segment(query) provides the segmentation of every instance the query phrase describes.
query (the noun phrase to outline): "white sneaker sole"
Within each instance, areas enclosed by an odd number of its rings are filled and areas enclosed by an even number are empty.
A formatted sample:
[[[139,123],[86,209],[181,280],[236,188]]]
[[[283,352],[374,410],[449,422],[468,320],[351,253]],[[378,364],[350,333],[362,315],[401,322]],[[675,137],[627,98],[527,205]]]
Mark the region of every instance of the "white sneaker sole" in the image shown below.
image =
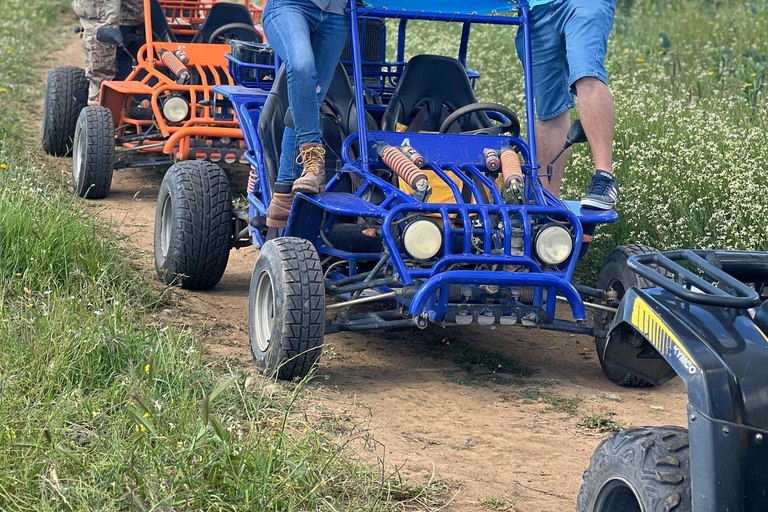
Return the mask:
[[[585,208],[593,209],[606,210],[611,210],[615,206],[615,202],[613,203],[609,203],[589,198],[582,198],[581,202],[581,206]]]

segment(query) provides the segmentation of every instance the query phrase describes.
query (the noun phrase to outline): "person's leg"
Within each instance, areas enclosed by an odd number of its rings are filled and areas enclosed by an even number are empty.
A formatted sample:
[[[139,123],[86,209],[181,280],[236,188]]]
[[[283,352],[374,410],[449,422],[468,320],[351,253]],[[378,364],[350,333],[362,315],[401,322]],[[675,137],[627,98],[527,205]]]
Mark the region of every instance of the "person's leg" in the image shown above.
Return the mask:
[[[536,125],[536,131],[538,160],[541,166],[540,175],[544,174],[550,161],[554,158],[563,147],[570,124],[570,114],[568,110],[551,119],[538,121]],[[553,169],[551,182],[542,179],[543,186],[556,197],[560,197],[560,190],[565,167],[570,154],[570,149],[564,152],[553,165]]]
[[[585,132],[588,138],[596,169],[612,173],[612,149],[615,127],[615,108],[613,99],[607,85],[596,77],[583,77],[576,81],[574,85],[577,91],[579,115]]]
[[[88,104],[92,106],[98,105],[101,85],[103,81],[114,79],[115,69],[116,47],[109,44],[98,42],[96,38],[96,33],[100,27],[119,28],[120,0],[105,0],[96,2],[92,0],[74,0],[73,5],[73,10],[80,20],[83,27],[83,38],[85,69],[89,84],[89,91]]]
[[[124,25],[131,26],[141,24],[144,22],[143,4],[143,0],[121,0],[120,17],[120,26]]]
[[[349,27],[349,17],[330,13],[323,13],[323,19],[315,28],[312,38],[318,84],[318,104],[322,104],[332,80],[348,37]]]
[[[568,83],[569,70],[566,58],[565,41],[553,20],[556,10],[552,5],[547,4],[535,7],[531,12],[530,21],[531,32],[533,85],[537,120],[536,125],[537,159],[541,167],[539,171],[540,176],[546,173],[547,165],[563,147],[570,123],[569,112],[575,105]],[[562,179],[569,152],[565,152],[554,165],[551,183],[542,177],[541,183],[558,198]],[[516,42],[518,55],[523,62],[522,31],[518,31]]]
[[[592,151],[595,167],[595,171],[588,192],[582,199],[582,206],[601,209],[609,209],[614,206],[618,195],[618,185],[612,174],[612,148],[615,126],[615,106],[607,84],[607,73],[604,66],[608,38],[612,27],[615,10],[615,0],[570,0],[560,19],[562,30],[565,35],[570,73],[569,81],[577,93],[579,105],[579,114]]]
[[[286,128],[284,135],[281,154],[281,163],[277,180],[281,182],[292,182],[298,177],[297,168],[293,163],[298,153],[298,147],[308,143],[320,143],[320,135],[317,96],[317,79],[312,48],[310,27],[313,22],[310,13],[311,8],[304,5],[305,2],[277,0],[265,16],[263,24],[266,37],[285,65],[287,76],[288,96],[294,128]],[[314,5],[307,1],[310,6],[319,11]]]
[[[320,17],[319,22],[315,25],[311,36],[317,76],[317,105],[321,105],[331,83],[347,38],[349,22],[347,16],[323,12]],[[324,189],[325,183],[325,150],[322,145],[309,143],[301,146],[299,157],[304,164],[304,172],[294,183],[293,192],[316,193]]]

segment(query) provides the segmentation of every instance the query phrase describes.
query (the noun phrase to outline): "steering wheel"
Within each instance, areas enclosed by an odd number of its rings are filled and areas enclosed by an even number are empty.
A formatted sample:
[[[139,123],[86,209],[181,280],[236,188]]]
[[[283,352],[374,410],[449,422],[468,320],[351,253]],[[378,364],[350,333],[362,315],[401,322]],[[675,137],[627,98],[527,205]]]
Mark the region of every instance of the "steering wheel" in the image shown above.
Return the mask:
[[[520,123],[515,113],[504,105],[493,103],[480,102],[467,105],[458,109],[451,114],[444,120],[439,129],[439,133],[443,134],[447,133],[452,124],[462,117],[471,113],[481,111],[491,111],[499,113],[505,116],[509,121],[498,126],[491,127],[462,132],[464,134],[476,134],[499,135],[505,133],[509,133],[515,137],[519,137],[520,133]]]
[[[229,23],[217,28],[211,35],[208,41],[208,44],[216,44],[217,39],[222,36],[225,32],[235,30],[245,30],[255,35],[256,37],[256,42],[263,43],[263,38],[261,34],[253,25],[245,23]]]

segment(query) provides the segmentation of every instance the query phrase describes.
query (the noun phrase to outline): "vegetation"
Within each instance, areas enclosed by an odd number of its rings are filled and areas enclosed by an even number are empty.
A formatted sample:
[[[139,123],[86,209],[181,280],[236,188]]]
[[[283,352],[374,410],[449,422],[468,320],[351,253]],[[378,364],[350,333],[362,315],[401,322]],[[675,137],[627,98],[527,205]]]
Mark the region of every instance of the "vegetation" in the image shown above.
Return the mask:
[[[595,243],[580,267],[583,279],[593,281],[606,255],[614,246],[629,243],[644,243],[662,249],[687,247],[768,250],[768,213],[764,199],[768,194],[768,105],[768,40],[763,36],[768,30],[768,1],[732,2],[693,0],[619,0],[606,62],[610,85],[616,104],[615,170],[621,189],[617,210],[621,218],[616,224],[599,228]],[[481,73],[476,90],[479,99],[505,104],[524,117],[522,71],[514,48],[514,31],[497,27],[475,27],[470,37],[468,67]],[[412,33],[419,33],[406,48],[406,58],[422,51],[456,56],[461,28],[434,22],[420,22]],[[564,178],[563,198],[578,199],[585,191],[593,168],[588,146],[575,147]]]
[[[599,433],[604,433],[617,432],[626,428],[622,423],[612,419],[615,413],[610,412],[602,414],[593,412],[592,414],[583,416],[578,425],[581,428]]]
[[[54,49],[57,17],[69,9],[69,0],[31,0],[0,2],[0,339],[0,509],[17,511],[202,510],[323,511],[432,509],[451,497],[449,486],[438,479],[425,485],[406,481],[396,474],[360,461],[352,448],[363,435],[353,429],[339,435],[319,427],[293,407],[304,383],[281,385],[241,374],[221,362],[207,360],[192,333],[155,321],[153,310],[169,301],[165,290],[147,284],[129,259],[129,249],[86,211],[81,201],[74,200],[67,183],[47,179],[39,148],[24,127],[41,99],[41,75],[29,71],[36,59]]]

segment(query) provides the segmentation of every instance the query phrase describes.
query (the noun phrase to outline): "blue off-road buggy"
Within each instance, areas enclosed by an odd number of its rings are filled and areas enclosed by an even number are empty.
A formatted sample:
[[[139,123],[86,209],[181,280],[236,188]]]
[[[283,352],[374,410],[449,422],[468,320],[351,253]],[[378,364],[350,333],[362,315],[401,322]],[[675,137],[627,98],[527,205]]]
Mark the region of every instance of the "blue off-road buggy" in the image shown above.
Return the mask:
[[[520,125],[513,111],[501,105],[477,102],[472,87],[479,74],[466,69],[467,46],[473,24],[498,25],[507,38],[511,27],[521,26],[530,63],[529,7],[527,1],[485,0],[475,3],[440,1],[402,2],[381,0],[358,7],[350,1],[350,39],[321,110],[326,156],[327,181],[325,193],[296,196],[286,229],[268,230],[265,218],[276,178],[284,124],[290,121],[285,73],[267,46],[235,44],[230,56],[230,74],[240,86],[216,86],[218,111],[234,110],[243,130],[248,149],[246,157],[253,167],[248,187],[248,211],[232,211],[230,195],[206,186],[213,167],[178,165],[171,168],[164,179],[188,184],[159,202],[165,205],[155,228],[157,246],[164,250],[182,284],[219,272],[231,246],[248,243],[261,247],[252,277],[249,312],[251,345],[257,367],[285,379],[304,376],[320,356],[325,333],[438,324],[469,324],[538,327],[591,335],[602,343],[619,299],[634,283],[609,268],[597,289],[570,284],[577,261],[586,251],[598,224],[617,221],[616,212],[581,209],[579,203],[557,199],[541,185],[533,123],[528,123],[527,141],[520,137]],[[406,36],[411,20],[462,24],[458,58],[422,54],[404,62]],[[606,362],[605,370],[614,381],[629,385],[649,385],[643,380]],[[527,119],[534,119],[531,68],[524,65]],[[397,59],[386,59],[386,32],[397,26]],[[618,261],[651,248],[635,246],[620,249],[612,260]],[[555,313],[558,300],[568,303],[573,320],[557,319]],[[577,122],[572,129],[567,144],[586,140]],[[590,307],[599,313],[591,322],[585,308]]]

